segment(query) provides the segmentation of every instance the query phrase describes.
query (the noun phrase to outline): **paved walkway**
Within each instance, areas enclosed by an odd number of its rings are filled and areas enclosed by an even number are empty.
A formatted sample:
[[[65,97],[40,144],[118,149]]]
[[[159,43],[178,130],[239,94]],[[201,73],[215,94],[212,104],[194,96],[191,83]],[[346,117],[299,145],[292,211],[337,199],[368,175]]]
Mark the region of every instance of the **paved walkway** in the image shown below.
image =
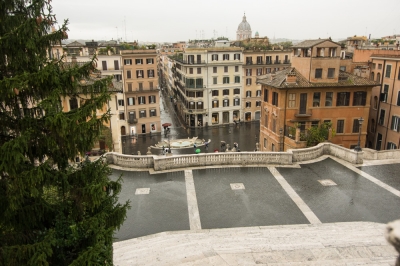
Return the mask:
[[[396,253],[384,238],[385,223],[400,218],[400,183],[397,177],[400,170],[400,160],[392,160],[383,162],[367,161],[362,165],[355,166],[331,156],[323,156],[318,159],[290,167],[234,168],[191,170],[153,174],[142,172],[124,172],[124,184],[120,201],[132,200],[132,206],[127,219],[117,236],[122,241],[114,243],[114,265],[250,265],[254,264],[275,265],[394,265]]]

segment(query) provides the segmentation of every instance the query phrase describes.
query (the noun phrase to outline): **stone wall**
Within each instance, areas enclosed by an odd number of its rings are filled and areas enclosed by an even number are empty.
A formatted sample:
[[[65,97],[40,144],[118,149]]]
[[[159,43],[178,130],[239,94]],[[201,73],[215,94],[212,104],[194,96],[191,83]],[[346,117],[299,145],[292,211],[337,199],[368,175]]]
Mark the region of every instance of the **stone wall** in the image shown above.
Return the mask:
[[[364,148],[363,151],[364,155],[363,156],[364,159],[373,160],[374,160],[395,159],[400,158],[400,151],[399,149],[393,150],[387,150],[377,151],[372,149],[366,148]]]

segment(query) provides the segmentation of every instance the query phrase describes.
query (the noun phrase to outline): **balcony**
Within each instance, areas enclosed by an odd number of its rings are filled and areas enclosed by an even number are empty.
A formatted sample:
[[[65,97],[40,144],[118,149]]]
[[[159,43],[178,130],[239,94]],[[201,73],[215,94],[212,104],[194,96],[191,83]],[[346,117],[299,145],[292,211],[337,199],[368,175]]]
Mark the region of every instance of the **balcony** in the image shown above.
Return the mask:
[[[264,64],[263,63],[263,60],[257,60],[257,64],[260,65]]]
[[[246,61],[246,65],[252,65],[254,63],[251,61]]]
[[[271,65],[273,62],[268,60],[266,62],[267,65]]]
[[[134,118],[135,119],[128,119],[128,123],[130,124],[134,124],[138,123],[138,119]]]
[[[204,64],[205,64],[205,60],[186,60],[179,58],[175,58],[175,60],[183,64],[193,65]]]
[[[185,113],[192,114],[204,114],[206,113],[206,109],[193,109],[187,108],[183,106],[183,109]]]
[[[281,64],[281,60],[276,60],[275,59],[274,64]]]
[[[295,114],[294,116],[298,118],[303,118],[312,116],[312,109],[300,109],[302,110],[298,110]]]
[[[285,60],[284,59],[283,64],[290,64],[290,60]]]

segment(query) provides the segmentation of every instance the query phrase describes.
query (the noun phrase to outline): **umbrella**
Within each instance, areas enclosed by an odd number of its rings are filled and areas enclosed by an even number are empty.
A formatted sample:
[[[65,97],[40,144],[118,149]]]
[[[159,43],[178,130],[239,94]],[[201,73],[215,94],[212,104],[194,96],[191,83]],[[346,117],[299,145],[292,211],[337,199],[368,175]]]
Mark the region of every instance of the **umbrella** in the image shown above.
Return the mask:
[[[201,150],[200,149],[196,149],[195,153],[196,151],[196,155],[197,154],[201,152]]]
[[[162,126],[164,127],[168,127],[172,125],[171,123],[163,123]]]

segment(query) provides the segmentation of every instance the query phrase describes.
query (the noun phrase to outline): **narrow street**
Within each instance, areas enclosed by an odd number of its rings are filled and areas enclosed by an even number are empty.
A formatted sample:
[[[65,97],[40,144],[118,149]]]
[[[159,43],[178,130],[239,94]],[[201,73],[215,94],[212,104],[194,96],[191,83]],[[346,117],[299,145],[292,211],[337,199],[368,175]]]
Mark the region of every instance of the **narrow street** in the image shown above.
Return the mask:
[[[204,147],[200,147],[202,153],[213,152],[220,149],[221,141],[225,141],[232,148],[234,142],[238,142],[240,151],[254,151],[256,140],[258,141],[259,133],[259,121],[243,123],[236,125],[225,125],[195,128],[189,128],[180,120],[168,95],[165,94],[164,91],[160,91],[160,110],[161,124],[166,123],[171,123],[170,131],[166,136],[163,132],[160,134],[150,136],[148,135],[139,135],[137,139],[135,138],[127,137],[122,140],[123,144],[123,154],[137,154],[139,150],[142,155],[147,154],[147,148],[154,145],[163,140],[184,139],[196,137],[200,139],[211,140],[208,150]],[[182,149],[172,149],[172,154],[190,154],[194,152],[193,147]],[[153,149],[150,151],[154,154],[161,154],[161,150]]]

